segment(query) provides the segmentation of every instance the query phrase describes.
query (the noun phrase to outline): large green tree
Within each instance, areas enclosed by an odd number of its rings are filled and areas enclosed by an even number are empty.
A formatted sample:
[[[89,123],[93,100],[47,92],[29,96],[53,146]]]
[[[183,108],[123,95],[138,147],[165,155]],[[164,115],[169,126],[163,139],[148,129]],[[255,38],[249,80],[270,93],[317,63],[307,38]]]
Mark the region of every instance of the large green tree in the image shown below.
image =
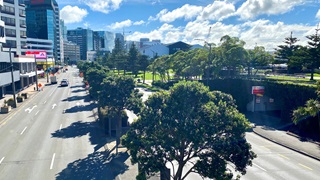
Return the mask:
[[[314,74],[314,70],[320,66],[320,37],[318,33],[320,29],[318,28],[316,28],[316,30],[315,34],[309,35],[305,37],[310,41],[308,41],[309,49],[309,56],[311,61],[309,63],[309,67],[311,71],[311,76],[310,80],[313,80]]]
[[[293,37],[293,33],[291,32],[290,36],[285,38],[284,43],[286,44],[282,45],[279,45],[277,49],[276,47],[276,59],[277,59],[279,63],[287,63],[288,67],[288,73],[294,72],[296,67],[291,64],[291,59],[295,52],[299,47],[298,45],[294,45],[300,40],[295,37]]]
[[[221,179],[226,178],[227,164],[234,164],[236,170],[244,174],[246,173],[246,166],[252,164],[252,160],[255,156],[245,138],[245,132],[249,126],[249,123],[243,114],[239,113],[231,96],[220,92],[210,92],[209,89],[199,82],[187,81],[182,81],[174,85],[169,91],[162,91],[153,95],[147,100],[145,105],[138,120],[132,124],[131,128],[123,139],[123,143],[130,151],[133,163],[139,163],[140,171],[148,174],[152,174],[164,168],[167,163],[173,164],[177,161],[172,178],[175,180],[185,179],[192,171],[205,177]],[[191,169],[182,172],[187,163]]]
[[[136,78],[137,77],[139,70],[139,54],[138,50],[135,45],[134,42],[130,47],[128,55],[128,70],[132,72],[132,74],[134,74]]]
[[[255,46],[254,49],[250,50],[248,50],[249,56],[248,60],[247,61],[246,60],[244,65],[247,67],[248,71],[248,76],[252,75],[251,74],[251,70],[252,68],[256,69],[255,73],[257,73],[259,69],[268,65],[272,63],[273,62],[273,58],[271,54],[265,51],[265,48],[262,46]]]
[[[220,40],[221,43],[220,48],[221,54],[220,58],[219,58],[222,63],[220,64],[224,67],[222,68],[227,68],[228,72],[228,76],[232,76],[231,71],[236,72],[237,70],[249,56],[247,51],[244,48],[245,42],[236,37],[231,37],[227,35],[224,35]]]
[[[99,103],[101,107],[106,107],[115,114],[117,123],[117,128],[116,132],[117,140],[117,148],[119,144],[119,139],[122,134],[122,122],[121,115],[124,109],[132,110],[134,113],[139,114],[142,103],[141,97],[143,96],[139,93],[139,90],[135,89],[135,83],[133,77],[124,76],[120,76],[112,75],[114,76],[109,76],[105,78],[101,84],[101,90],[99,94]],[[117,150],[118,153],[118,147]]]

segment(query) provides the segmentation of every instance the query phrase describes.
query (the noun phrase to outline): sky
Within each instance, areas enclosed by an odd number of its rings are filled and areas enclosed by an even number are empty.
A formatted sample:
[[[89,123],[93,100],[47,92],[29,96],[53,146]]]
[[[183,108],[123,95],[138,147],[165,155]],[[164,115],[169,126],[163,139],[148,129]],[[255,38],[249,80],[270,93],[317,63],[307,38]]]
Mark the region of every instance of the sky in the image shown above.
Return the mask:
[[[197,44],[204,45],[205,42],[219,45],[221,37],[228,35],[232,37],[237,37],[246,42],[245,48],[251,49],[257,46],[264,46],[267,51],[272,51],[279,45],[283,45],[285,37],[290,37],[291,31],[293,36],[299,39],[298,44],[307,45],[307,35],[315,34],[320,21],[320,0],[56,0],[60,9],[60,18],[63,19],[68,30],[75,29],[79,27],[86,28],[96,31],[108,31],[116,33],[121,33],[125,35],[126,40],[138,41],[142,38],[148,38],[151,40],[161,40],[161,42],[166,44],[181,41],[193,45]]]

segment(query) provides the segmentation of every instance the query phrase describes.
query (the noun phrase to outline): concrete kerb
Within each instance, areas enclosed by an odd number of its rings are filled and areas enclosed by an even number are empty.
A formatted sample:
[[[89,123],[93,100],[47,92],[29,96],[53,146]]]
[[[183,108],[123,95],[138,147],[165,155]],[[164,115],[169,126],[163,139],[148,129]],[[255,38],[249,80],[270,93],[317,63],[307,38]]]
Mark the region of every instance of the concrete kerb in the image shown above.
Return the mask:
[[[300,153],[316,160],[320,161],[320,158],[316,157],[311,155],[306,152],[300,150],[284,144],[271,138],[269,138],[269,137],[257,132],[257,130],[256,132],[254,128],[253,127],[253,132],[261,137],[262,137],[279,145],[283,146],[296,152]]]

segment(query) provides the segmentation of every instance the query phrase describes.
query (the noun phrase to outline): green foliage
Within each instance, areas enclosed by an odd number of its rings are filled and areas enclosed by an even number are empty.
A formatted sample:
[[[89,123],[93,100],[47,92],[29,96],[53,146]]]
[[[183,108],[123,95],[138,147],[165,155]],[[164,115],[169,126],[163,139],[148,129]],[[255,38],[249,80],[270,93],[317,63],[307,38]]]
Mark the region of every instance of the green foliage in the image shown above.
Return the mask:
[[[173,162],[175,159],[178,163],[177,171],[174,175],[173,179],[181,179],[183,166],[190,160],[194,160],[195,162],[190,171],[186,172],[186,176],[192,171],[209,178],[220,178],[225,177],[226,167],[228,163],[234,164],[237,170],[244,174],[246,171],[246,166],[252,164],[252,159],[256,156],[251,150],[250,144],[247,143],[244,137],[249,124],[244,115],[238,112],[231,96],[220,92],[210,92],[209,89],[199,82],[191,82],[181,81],[173,86],[169,91],[161,91],[153,95],[146,101],[146,105],[142,110],[140,118],[134,123],[126,135],[123,139],[123,143],[130,151],[133,163],[138,163],[141,170],[149,175],[160,170],[168,162]]]

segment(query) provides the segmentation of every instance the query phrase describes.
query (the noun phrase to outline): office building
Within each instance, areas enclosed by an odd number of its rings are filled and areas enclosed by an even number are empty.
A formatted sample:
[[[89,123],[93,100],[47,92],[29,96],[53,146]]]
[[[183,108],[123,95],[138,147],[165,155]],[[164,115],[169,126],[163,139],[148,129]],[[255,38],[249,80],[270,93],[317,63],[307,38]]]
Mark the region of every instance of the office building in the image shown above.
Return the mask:
[[[87,57],[87,51],[93,51],[94,49],[93,42],[94,44],[93,37],[93,31],[89,29],[78,28],[74,30],[67,30],[67,37],[68,41],[70,41],[80,46],[80,60],[88,60]]]
[[[53,56],[55,60],[56,64],[58,64],[61,62],[60,51],[61,50],[60,45],[60,27],[59,8],[57,2],[54,0],[31,0],[26,2],[26,14],[27,36],[28,38],[41,39],[51,40],[53,43]]]
[[[80,59],[80,46],[72,42],[68,41],[64,41],[63,43],[64,49],[64,59],[65,64],[76,64]]]
[[[111,32],[105,31],[94,31],[94,50],[98,52],[112,52],[113,47],[114,49],[115,41],[115,34]]]

